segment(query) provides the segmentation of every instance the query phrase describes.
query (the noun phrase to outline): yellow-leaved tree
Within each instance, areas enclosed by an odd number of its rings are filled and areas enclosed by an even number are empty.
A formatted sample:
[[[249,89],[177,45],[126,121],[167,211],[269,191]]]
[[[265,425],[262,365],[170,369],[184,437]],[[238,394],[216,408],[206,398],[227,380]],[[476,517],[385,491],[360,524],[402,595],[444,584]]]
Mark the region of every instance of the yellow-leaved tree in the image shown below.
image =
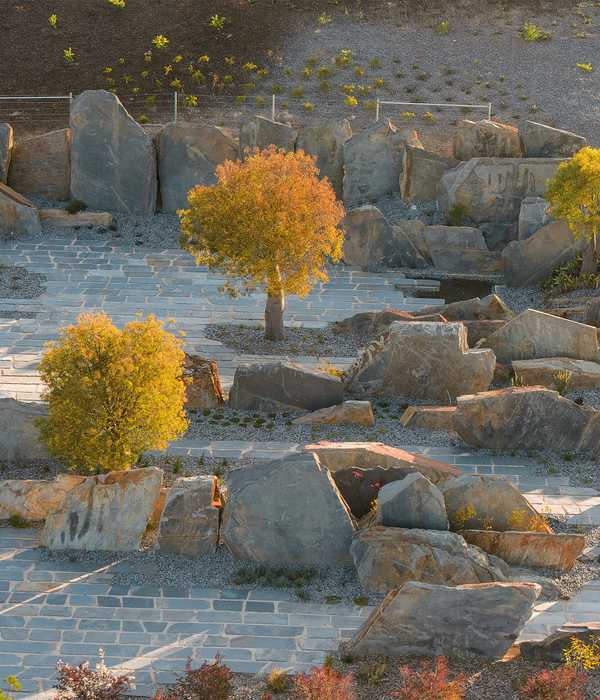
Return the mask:
[[[40,433],[51,454],[61,459],[71,468],[96,473],[131,468],[145,450],[165,448],[169,441],[181,435],[188,428],[184,410],[185,386],[183,375],[184,354],[179,338],[164,329],[163,324],[153,316],[133,321],[118,329],[105,314],[80,315],[77,323],[62,330],[58,339],[50,343],[40,363],[40,375],[46,387],[43,398],[48,401],[49,417],[40,422]]]
[[[560,164],[554,178],[549,181],[545,197],[550,205],[549,211],[554,217],[565,221],[576,238],[586,238],[590,244],[584,251],[581,273],[586,274],[596,273],[598,265],[597,237],[600,232],[600,149],[587,147],[577,152],[572,158]]]
[[[218,182],[212,186],[196,186],[188,195],[189,209],[180,211],[182,247],[196,257],[197,262],[242,279],[247,288],[260,287],[266,291],[265,336],[273,341],[284,338],[283,312],[286,294],[305,296],[316,282],[328,280],[325,268],[327,261],[337,262],[341,258],[343,234],[338,226],[345,213],[342,204],[337,201],[332,186],[326,178],[320,179],[314,158],[302,152],[285,152],[272,146],[267,150],[250,152],[245,161],[227,161],[217,168]]]

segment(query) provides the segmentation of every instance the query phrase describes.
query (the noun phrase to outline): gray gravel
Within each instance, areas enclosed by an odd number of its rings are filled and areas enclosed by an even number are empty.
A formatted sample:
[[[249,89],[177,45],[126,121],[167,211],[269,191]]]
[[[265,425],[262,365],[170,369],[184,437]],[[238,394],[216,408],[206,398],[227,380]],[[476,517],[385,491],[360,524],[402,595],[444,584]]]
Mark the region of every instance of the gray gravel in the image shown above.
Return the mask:
[[[45,282],[47,281],[45,275],[28,271],[27,269],[19,266],[0,266],[0,299],[32,299],[40,296],[46,291]],[[26,317],[21,312],[19,317]]]

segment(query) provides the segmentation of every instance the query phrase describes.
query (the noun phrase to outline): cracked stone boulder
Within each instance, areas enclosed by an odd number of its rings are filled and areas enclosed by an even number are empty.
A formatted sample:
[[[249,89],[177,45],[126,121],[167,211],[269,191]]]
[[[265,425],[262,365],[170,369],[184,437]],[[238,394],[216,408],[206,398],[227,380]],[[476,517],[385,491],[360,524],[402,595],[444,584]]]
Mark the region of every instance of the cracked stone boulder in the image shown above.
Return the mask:
[[[531,158],[536,157],[571,157],[587,144],[587,140],[583,137],[568,131],[552,127],[532,121],[526,120],[519,130],[520,138],[522,142],[525,155]]]
[[[517,566],[546,568],[566,572],[572,569],[576,560],[585,547],[585,536],[576,534],[560,534],[537,532],[528,532],[514,531],[496,532],[489,530],[464,530],[459,533],[468,543],[478,547],[489,554],[499,557],[509,564]]]
[[[249,410],[274,411],[300,410],[313,411],[342,403],[343,399],[344,386],[340,379],[324,372],[309,370],[291,363],[280,362],[271,364],[258,364],[237,368],[229,395],[230,406],[237,410]]]
[[[425,316],[395,309],[386,309],[382,311],[364,312],[360,312],[340,321],[333,322],[332,326],[335,333],[351,333],[360,336],[372,337],[386,332],[393,321],[410,322],[429,321],[442,322],[446,320],[442,315],[433,313]]]
[[[2,122],[0,122],[0,183],[6,184],[7,182],[9,169],[11,163],[12,153],[14,145],[14,135],[13,130],[10,124]]]
[[[375,420],[371,403],[368,401],[351,401],[345,401],[339,405],[321,409],[299,417],[294,419],[291,423],[299,425],[351,425],[374,426]]]
[[[72,134],[71,161],[71,194],[74,199],[80,200],[95,209],[133,214],[151,215],[155,212],[157,193],[157,169],[155,148],[152,139],[124,108],[117,96],[106,91],[84,91],[72,102],[70,122]]]
[[[393,241],[392,228],[378,208],[371,205],[365,205],[349,212],[344,218],[341,225],[345,233],[343,248],[343,258],[346,265],[357,266],[367,270],[376,271],[389,264],[393,255]]]
[[[460,323],[406,323],[396,322],[391,324],[388,337],[369,346],[348,373],[350,380],[349,387],[367,395],[400,395],[416,399],[426,399],[438,403],[451,403],[456,397],[466,393],[483,391],[489,387],[493,377],[496,359],[493,352],[468,349],[466,328]]]
[[[70,199],[71,171],[71,129],[63,129],[46,133],[19,141],[15,143],[8,181],[9,186],[22,194],[39,196],[52,200],[64,201]]]
[[[515,360],[524,360],[557,357],[566,357],[596,362],[600,357],[597,331],[595,327],[533,309],[529,309],[520,314],[487,338],[480,345],[492,349],[499,363],[509,363]]]
[[[15,515],[27,521],[44,521],[48,514],[58,509],[61,505],[66,494],[85,479],[85,477],[67,474],[62,474],[57,476],[55,480],[12,480],[0,481],[0,520],[7,519]]]
[[[219,506],[216,497],[216,477],[203,475],[177,479],[168,492],[160,520],[157,547],[162,551],[194,558],[213,551],[217,545],[219,528]]]
[[[557,158],[474,158],[447,172],[441,179],[438,194],[441,211],[446,214],[454,207],[461,206],[469,218],[475,223],[492,222],[517,222],[522,200],[529,196],[544,196],[548,182],[554,175],[562,160]]]
[[[508,308],[501,298],[495,294],[491,294],[483,298],[476,297],[471,299],[453,302],[440,306],[433,306],[422,308],[419,314],[431,313],[435,312],[441,314],[447,321],[490,320],[508,320],[514,316],[513,312]]]
[[[554,269],[574,259],[583,252],[587,244],[585,238],[575,239],[567,224],[563,220],[545,225],[523,240],[510,241],[501,254],[504,267],[506,285],[514,287],[531,286],[549,277]]]
[[[584,452],[593,456],[600,453],[600,412],[587,406],[582,406],[562,396],[558,392],[539,387],[514,387],[459,397],[453,422],[455,430],[466,443],[472,446],[502,451],[521,450],[529,451]]]
[[[7,397],[0,397],[0,453],[0,461],[15,462],[22,460],[32,460],[49,458],[48,451],[39,439],[39,430],[36,424],[36,420],[47,418],[48,413],[46,405],[42,403],[20,401]]]
[[[548,212],[549,203],[545,198],[539,197],[527,197],[521,203],[518,222],[518,236],[519,240],[524,240],[528,238],[545,225],[552,222],[552,218]]]
[[[426,227],[423,234],[428,247],[433,264],[437,269],[464,274],[484,274],[501,272],[503,266],[499,253],[489,250],[481,231],[476,228],[435,225]]]
[[[537,584],[525,583],[489,583],[461,585],[453,587],[410,581],[398,590],[391,591],[358,631],[349,644],[347,651],[357,657],[379,655],[395,657],[414,656],[452,656],[468,653],[491,659],[501,659],[514,642],[530,616],[542,588]]]
[[[40,217],[37,208],[27,199],[7,186],[0,182],[0,234],[8,236],[17,235],[35,234],[41,231]]]
[[[257,148],[263,150],[273,145],[280,149],[293,152],[295,149],[298,136],[298,130],[287,124],[282,123],[257,115],[243,123],[240,129],[239,146],[239,153],[242,158],[249,149],[251,151]]]
[[[58,509],[48,514],[41,537],[42,545],[52,550],[73,549],[93,551],[137,551],[140,547],[142,536],[152,516],[156,502],[160,496],[163,473],[159,468],[151,467],[121,472],[115,472],[86,478],[66,495]]]
[[[439,155],[407,144],[404,148],[402,170],[400,182],[400,194],[403,199],[409,201],[436,201],[439,182],[444,174],[459,164],[458,160]]]
[[[260,562],[332,566],[351,563],[350,547],[355,525],[349,509],[341,496],[329,471],[314,454],[304,453],[252,465],[229,473],[227,480],[228,497],[223,511],[221,537],[235,558]]]
[[[574,637],[588,645],[596,638],[600,637],[600,621],[590,621],[579,623],[567,623],[560,626],[557,630],[541,641],[524,641],[519,644],[521,655],[526,661],[564,663],[564,651],[571,645],[571,641]]]
[[[391,194],[399,193],[403,154],[405,145],[422,148],[416,131],[409,129],[399,129],[390,121],[381,121],[354,135],[344,143],[344,167],[343,194],[344,204],[349,208],[372,202]]]
[[[361,584],[369,591],[384,593],[402,587],[408,580],[445,585],[458,585],[468,583],[480,583],[506,579],[508,568],[501,560],[489,556],[478,548],[467,544],[461,536],[455,533],[420,529],[376,526],[357,531],[352,542],[351,551]]]
[[[546,358],[512,361],[513,372],[525,386],[541,386],[555,390],[559,390],[560,374],[569,373],[568,391],[594,389],[600,388],[600,363],[561,357],[554,358]]]
[[[308,125],[301,128],[296,144],[296,149],[316,157],[316,164],[322,177],[328,178],[336,194],[337,198],[341,200],[343,196],[344,156],[344,144],[353,136],[349,120],[345,119],[340,121],[331,121],[314,125]]]
[[[179,121],[163,127],[157,138],[158,166],[162,209],[170,213],[188,207],[188,192],[198,185],[210,186],[217,182],[216,167],[227,160],[238,160],[238,144],[223,130],[211,124]]]
[[[489,528],[496,531],[521,530],[532,530],[549,531],[537,512],[515,486],[506,478],[494,476],[465,474],[439,485],[443,495],[451,528],[456,530]]]
[[[449,525],[443,496],[441,492],[431,481],[421,474],[417,472],[408,475],[403,479],[386,484],[378,491],[375,521],[377,525],[394,528],[417,528],[425,530],[437,530],[444,531],[449,529]]]
[[[460,121],[454,135],[453,149],[455,160],[464,161],[480,157],[513,158],[521,157],[521,145],[518,130],[512,126],[488,120],[473,121],[464,119]]]
[[[187,408],[195,410],[199,409],[216,408],[223,406],[224,400],[216,361],[186,353],[184,364],[184,376],[187,380],[185,404]]]

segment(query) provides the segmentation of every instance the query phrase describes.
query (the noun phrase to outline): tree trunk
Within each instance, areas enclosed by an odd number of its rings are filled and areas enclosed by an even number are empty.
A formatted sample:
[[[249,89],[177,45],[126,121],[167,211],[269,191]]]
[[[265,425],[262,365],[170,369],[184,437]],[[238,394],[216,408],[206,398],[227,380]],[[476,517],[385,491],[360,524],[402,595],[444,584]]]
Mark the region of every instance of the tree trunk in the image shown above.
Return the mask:
[[[276,341],[283,340],[285,336],[285,330],[284,326],[283,315],[285,304],[283,290],[276,294],[269,293],[267,299],[265,310],[265,339]]]
[[[596,236],[593,235],[588,246],[587,245],[582,254],[582,259],[581,274],[597,274],[598,264],[596,248]]]

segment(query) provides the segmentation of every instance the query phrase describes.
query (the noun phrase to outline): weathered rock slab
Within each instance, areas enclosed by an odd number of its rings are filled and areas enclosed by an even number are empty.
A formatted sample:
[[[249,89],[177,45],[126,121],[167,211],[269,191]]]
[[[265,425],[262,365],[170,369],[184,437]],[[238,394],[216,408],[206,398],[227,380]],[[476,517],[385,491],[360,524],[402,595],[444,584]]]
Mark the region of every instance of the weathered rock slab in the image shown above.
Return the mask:
[[[350,563],[350,546],[354,528],[354,521],[327,468],[312,454],[305,453],[279,460],[273,460],[231,472],[228,478],[228,496],[223,513],[221,535],[226,545],[235,557],[251,561],[313,565],[336,565]]]
[[[367,401],[358,401],[348,400],[339,405],[329,407],[295,418],[292,423],[300,425],[317,425],[321,424],[332,425],[353,425],[372,426],[376,423],[372,408],[371,402]]]
[[[456,409],[454,406],[429,406],[415,405],[407,408],[400,419],[400,423],[405,427],[412,429],[423,429],[434,430],[453,431],[453,415]]]
[[[419,312],[421,314],[429,313],[434,311],[440,314],[448,321],[485,320],[507,320],[513,317],[513,313],[500,298],[495,294],[491,294],[481,299],[478,296],[467,300],[453,302],[437,307],[426,307]]]
[[[424,476],[417,472],[411,474],[400,480],[385,485],[378,491],[375,524],[393,528],[417,528],[425,530],[448,530],[449,526],[445,505],[444,498],[440,490]]]
[[[438,486],[443,494],[451,528],[456,530],[489,528],[501,532],[512,530],[527,530],[549,531],[542,518],[513,484],[503,477],[467,474],[446,482]]]
[[[571,132],[528,120],[519,128],[519,133],[523,146],[524,152],[527,157],[570,157],[587,145],[587,140],[583,137]]]
[[[0,520],[9,518],[15,515],[27,521],[44,521],[49,514],[60,507],[65,496],[70,490],[83,481],[85,477],[75,475],[61,474],[54,480],[12,480],[0,481]]]
[[[257,149],[263,150],[272,145],[285,151],[294,151],[298,137],[298,130],[287,124],[271,120],[261,116],[256,115],[243,123],[240,130],[239,151],[242,158],[250,151]]]
[[[233,384],[229,394],[229,401],[232,408],[240,410],[261,410],[265,411],[306,410],[312,411],[342,403],[344,387],[340,379],[323,372],[311,371],[289,363],[251,365],[247,367],[238,367],[235,372]]]
[[[238,160],[238,147],[235,141],[221,129],[211,124],[179,121],[163,127],[157,139],[158,165],[162,210],[169,212],[175,212],[188,207],[188,192],[198,185],[210,186],[217,182],[216,167],[227,160]]]
[[[567,391],[576,390],[596,389],[600,387],[600,363],[561,357],[527,360],[517,360],[512,363],[513,372],[525,386],[541,386],[558,391],[561,378],[558,373],[570,373],[567,387]]]
[[[5,397],[0,397],[0,452],[0,460],[10,462],[25,460],[45,459],[49,456],[46,447],[39,441],[39,430],[36,421],[47,417],[47,407],[43,403],[25,402]]]
[[[558,357],[565,357],[596,362],[600,357],[598,342],[597,329],[591,326],[533,309],[528,309],[510,321],[505,326],[488,337],[483,345],[493,350],[499,363],[510,363],[511,361]]]
[[[0,234],[9,236],[14,235],[23,235],[39,233],[41,230],[40,220],[38,211],[32,203],[24,197],[0,182]]]
[[[160,520],[157,547],[162,551],[194,558],[214,550],[217,545],[219,526],[219,506],[215,498],[216,490],[216,477],[203,475],[193,477],[179,478],[169,490]]]
[[[518,236],[519,240],[524,240],[528,238],[541,228],[552,221],[552,217],[548,213],[549,202],[544,198],[538,197],[527,197],[521,203],[518,224]]]
[[[72,103],[70,120],[72,135],[71,158],[71,196],[95,209],[149,215],[155,212],[157,193],[157,172],[156,155],[152,139],[125,109],[116,95],[103,90],[83,92]]]
[[[409,655],[424,656],[451,656],[467,653],[493,659],[501,659],[512,645],[531,614],[533,606],[541,591],[540,585],[525,583],[488,583],[463,585],[452,587],[410,581],[399,590],[391,591],[363,625],[348,646],[348,651],[357,657],[375,655],[401,657]]]
[[[108,227],[113,224],[113,215],[107,212],[90,212],[84,211],[71,214],[63,209],[40,209],[39,214],[40,220],[54,226],[66,228],[85,227],[89,226]]]
[[[152,516],[155,504],[160,495],[163,472],[159,468],[150,467],[121,472],[115,472],[86,478],[66,495],[58,509],[47,516],[41,538],[42,544],[52,550],[73,549],[93,551],[138,551],[142,536]]]
[[[8,183],[11,188],[23,194],[44,197],[52,200],[63,201],[68,200],[70,196],[71,172],[71,133],[69,129],[62,129],[22,140],[15,143],[12,160],[9,172]]]
[[[558,534],[538,532],[524,532],[514,531],[496,532],[489,530],[464,530],[459,533],[469,544],[474,545],[488,553],[501,558],[509,564],[517,566],[548,568],[563,571],[570,571],[573,567],[577,558],[585,548],[585,536],[575,534]]]
[[[0,183],[7,184],[8,174],[11,161],[14,144],[14,133],[10,124],[2,122],[0,125]]]
[[[352,131],[349,120],[327,122],[323,124],[303,126],[299,132],[296,148],[316,157],[316,164],[322,177],[327,177],[333,187],[337,197],[341,200],[343,196],[343,169],[344,145],[352,136]]]
[[[343,248],[344,262],[348,265],[361,267],[368,270],[377,270],[389,263],[393,253],[393,243],[392,228],[378,208],[371,205],[365,205],[349,212],[341,223],[345,233]]]
[[[455,430],[468,445],[503,451],[517,450],[538,451],[552,450],[558,453],[566,451],[583,452],[595,455],[600,451],[600,412],[586,406],[581,406],[551,390],[539,387],[514,387],[458,397],[454,423]]]
[[[402,172],[400,178],[400,194],[403,199],[409,201],[432,201],[436,199],[439,182],[444,174],[458,165],[458,160],[449,158],[406,144],[404,151]]]
[[[512,126],[488,120],[481,120],[477,122],[467,119],[460,121],[454,135],[453,149],[455,160],[464,161],[480,157],[512,158],[521,157],[521,145],[518,130]]]
[[[434,267],[442,270],[464,274],[492,274],[500,272],[503,268],[503,264],[498,252],[488,250],[483,234],[479,229],[467,227],[441,226],[426,226],[424,235]]]
[[[184,376],[187,380],[185,405],[189,409],[203,409],[223,407],[224,401],[217,364],[215,360],[211,360],[186,353],[184,364]]]

